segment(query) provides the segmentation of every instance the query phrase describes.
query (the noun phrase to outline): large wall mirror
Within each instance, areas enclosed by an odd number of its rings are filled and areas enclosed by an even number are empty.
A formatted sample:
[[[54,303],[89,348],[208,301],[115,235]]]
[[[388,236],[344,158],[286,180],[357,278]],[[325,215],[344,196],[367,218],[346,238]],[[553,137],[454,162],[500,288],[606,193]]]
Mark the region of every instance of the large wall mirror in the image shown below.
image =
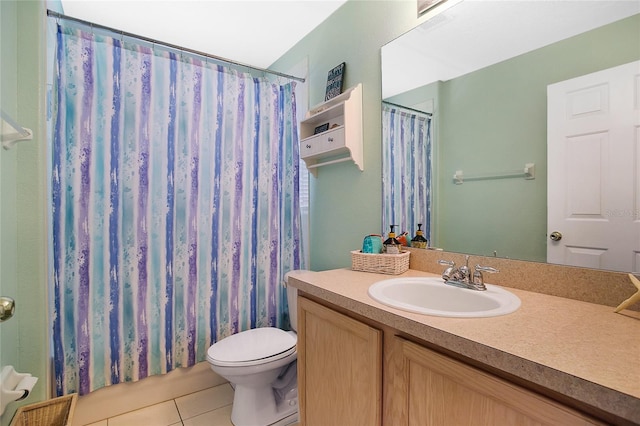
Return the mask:
[[[432,245],[449,251],[632,272],[640,270],[640,88],[640,0],[581,1],[467,0],[459,1],[382,48],[383,150],[399,141],[390,139],[383,112],[389,108],[428,118],[430,157],[423,161],[430,166],[429,219],[425,212],[421,222],[428,222]],[[412,180],[414,167],[401,171],[403,184]],[[401,229],[413,234],[412,224],[399,223]],[[383,164],[383,181],[388,180],[388,164]],[[392,198],[385,183],[384,200]],[[400,174],[398,165],[393,165],[396,174]],[[385,211],[395,208],[387,203]],[[403,187],[403,193],[414,193]]]

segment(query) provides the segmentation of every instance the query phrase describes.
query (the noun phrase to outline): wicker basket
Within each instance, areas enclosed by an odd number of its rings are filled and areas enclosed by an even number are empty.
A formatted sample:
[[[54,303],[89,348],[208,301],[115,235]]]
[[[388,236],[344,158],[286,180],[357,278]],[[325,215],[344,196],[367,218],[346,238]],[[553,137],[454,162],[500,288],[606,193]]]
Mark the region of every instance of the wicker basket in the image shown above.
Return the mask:
[[[11,426],[71,426],[77,398],[76,393],[32,404],[23,406],[18,409],[11,423]]]
[[[410,252],[406,251],[399,254],[377,254],[363,253],[360,251],[351,251],[352,263],[352,270],[357,271],[372,272],[376,273],[397,275],[407,271],[409,268],[409,262]]]

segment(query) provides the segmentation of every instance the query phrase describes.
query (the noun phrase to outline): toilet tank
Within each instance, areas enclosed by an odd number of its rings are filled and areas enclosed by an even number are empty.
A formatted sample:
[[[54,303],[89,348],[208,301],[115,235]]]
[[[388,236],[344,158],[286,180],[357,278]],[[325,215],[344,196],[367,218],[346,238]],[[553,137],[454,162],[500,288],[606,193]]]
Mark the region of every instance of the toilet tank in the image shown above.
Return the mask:
[[[293,287],[288,285],[288,279],[290,274],[296,271],[291,271],[286,273],[284,279],[284,284],[286,288],[286,292],[288,304],[290,323],[291,328],[293,331],[297,331],[297,289]]]

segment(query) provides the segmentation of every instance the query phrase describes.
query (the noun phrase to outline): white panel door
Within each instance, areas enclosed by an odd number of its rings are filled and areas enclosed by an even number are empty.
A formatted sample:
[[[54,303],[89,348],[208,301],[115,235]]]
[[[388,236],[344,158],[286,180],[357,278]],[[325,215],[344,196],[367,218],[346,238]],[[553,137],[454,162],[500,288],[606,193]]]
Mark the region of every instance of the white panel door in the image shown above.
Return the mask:
[[[548,196],[548,229],[547,262],[620,271],[640,271],[640,60],[548,86]]]

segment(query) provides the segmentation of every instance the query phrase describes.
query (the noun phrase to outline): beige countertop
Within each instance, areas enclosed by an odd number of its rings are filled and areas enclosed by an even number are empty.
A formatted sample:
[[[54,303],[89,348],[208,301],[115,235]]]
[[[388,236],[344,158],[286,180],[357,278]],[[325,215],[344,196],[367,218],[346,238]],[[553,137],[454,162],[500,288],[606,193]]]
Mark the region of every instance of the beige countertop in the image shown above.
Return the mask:
[[[375,282],[384,279],[411,276],[434,276],[434,274],[412,270],[393,276],[353,271],[348,268],[321,272],[299,271],[290,275],[289,284],[308,294],[420,339],[541,387],[593,408],[595,413],[609,413],[616,417],[615,422],[634,424],[640,424],[640,312],[626,310],[616,314],[611,307],[511,288],[506,288],[521,299],[521,307],[513,314],[488,318],[445,318],[412,313],[386,306],[368,296],[368,287]]]

